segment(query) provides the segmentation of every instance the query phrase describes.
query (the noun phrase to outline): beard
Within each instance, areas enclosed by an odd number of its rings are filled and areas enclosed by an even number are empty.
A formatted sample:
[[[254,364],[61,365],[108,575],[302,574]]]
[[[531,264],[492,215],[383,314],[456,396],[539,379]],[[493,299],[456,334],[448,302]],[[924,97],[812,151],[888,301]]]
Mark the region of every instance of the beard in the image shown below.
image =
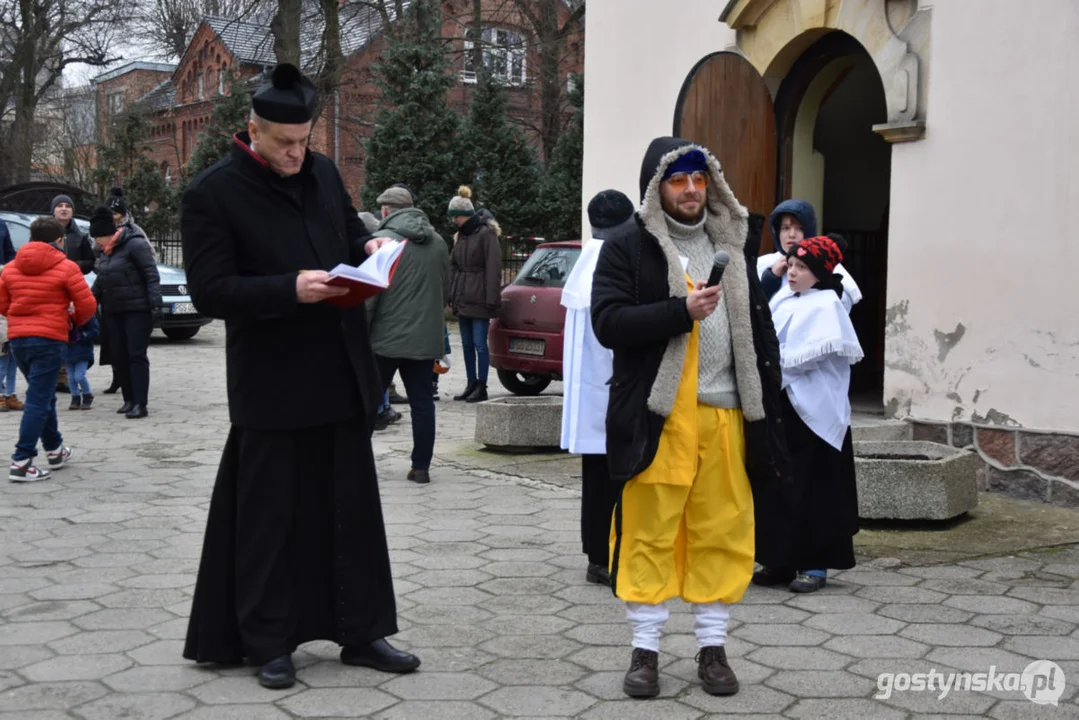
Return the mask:
[[[680,223],[688,225],[696,225],[703,217],[706,209],[702,200],[696,212],[690,212],[684,209],[679,204],[672,207],[665,207],[664,210],[670,217]]]

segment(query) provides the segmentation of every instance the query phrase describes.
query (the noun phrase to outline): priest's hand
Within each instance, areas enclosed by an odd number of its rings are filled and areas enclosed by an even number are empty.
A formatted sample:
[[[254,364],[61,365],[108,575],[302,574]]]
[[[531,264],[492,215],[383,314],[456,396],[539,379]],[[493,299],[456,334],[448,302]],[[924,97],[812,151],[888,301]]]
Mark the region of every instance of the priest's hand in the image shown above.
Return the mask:
[[[689,293],[686,300],[687,310],[692,319],[696,321],[702,321],[713,313],[718,305],[722,285],[707,287],[705,281],[696,282],[695,289]]]
[[[297,302],[302,303],[316,303],[327,299],[344,295],[348,293],[348,289],[327,284],[331,277],[327,271],[318,270],[301,272],[297,275],[296,284]]]
[[[379,248],[388,243],[394,242],[393,239],[385,237],[379,237],[368,241],[365,244],[365,250],[368,256],[373,255]]]

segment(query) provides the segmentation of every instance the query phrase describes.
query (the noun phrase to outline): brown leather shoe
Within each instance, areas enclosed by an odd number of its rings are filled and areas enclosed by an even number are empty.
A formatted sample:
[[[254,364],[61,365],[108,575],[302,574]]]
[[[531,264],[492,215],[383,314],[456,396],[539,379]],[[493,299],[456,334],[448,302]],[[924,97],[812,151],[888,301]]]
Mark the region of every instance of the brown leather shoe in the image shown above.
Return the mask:
[[[20,411],[24,410],[24,403],[20,401],[17,395],[9,395],[5,400],[6,407],[10,410],[16,411]]]
[[[738,680],[728,664],[724,646],[711,646],[701,649],[697,656],[698,668],[698,675],[703,684],[703,688],[707,694],[721,696],[732,695],[738,692],[739,688]]]
[[[658,653],[634,647],[631,658],[631,665],[625,676],[623,684],[623,690],[626,695],[632,698],[651,698],[657,696],[660,691],[658,675]]]

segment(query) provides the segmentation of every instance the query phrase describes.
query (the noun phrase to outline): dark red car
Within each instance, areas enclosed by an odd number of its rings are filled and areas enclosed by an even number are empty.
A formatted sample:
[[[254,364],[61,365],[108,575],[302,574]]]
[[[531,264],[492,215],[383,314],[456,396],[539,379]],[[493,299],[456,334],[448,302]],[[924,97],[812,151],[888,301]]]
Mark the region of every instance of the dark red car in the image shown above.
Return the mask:
[[[496,369],[500,382],[509,391],[518,395],[536,395],[546,389],[551,382],[562,378],[563,333],[565,320],[565,309],[560,302],[564,285],[581,252],[581,241],[541,243],[528,259],[512,283],[504,288],[501,295],[502,305],[500,317],[491,322],[488,341],[491,366]]]

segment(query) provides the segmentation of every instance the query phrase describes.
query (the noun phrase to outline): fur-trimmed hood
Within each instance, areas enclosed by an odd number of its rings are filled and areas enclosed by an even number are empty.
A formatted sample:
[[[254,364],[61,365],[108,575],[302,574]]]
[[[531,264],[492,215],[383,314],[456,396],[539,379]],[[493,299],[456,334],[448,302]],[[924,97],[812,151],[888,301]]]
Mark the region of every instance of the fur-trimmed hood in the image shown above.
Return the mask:
[[[750,312],[750,303],[745,251],[749,213],[737,200],[725,179],[718,160],[706,148],[681,138],[663,137],[652,141],[643,160],[640,179],[641,207],[638,216],[647,233],[657,242],[667,261],[669,297],[686,297],[689,292],[677,249],[670,237],[660,196],[660,183],[668,167],[679,158],[692,151],[699,151],[705,156],[710,177],[706,195],[706,232],[716,250],[726,250],[731,258],[724,275],[723,287],[731,330],[736,379],[744,417],[749,421],[764,419],[763,393],[757,367]],[[687,334],[670,339],[648,400],[649,409],[665,418],[671,413],[677,392],[689,339]]]

